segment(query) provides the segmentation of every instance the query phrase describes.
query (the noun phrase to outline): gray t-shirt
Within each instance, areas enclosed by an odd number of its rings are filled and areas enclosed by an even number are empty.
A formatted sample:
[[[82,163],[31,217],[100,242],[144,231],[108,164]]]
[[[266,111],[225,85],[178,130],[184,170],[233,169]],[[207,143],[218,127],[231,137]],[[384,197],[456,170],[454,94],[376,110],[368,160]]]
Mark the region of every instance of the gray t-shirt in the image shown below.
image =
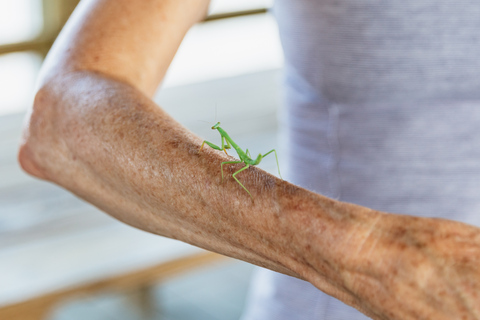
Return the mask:
[[[287,161],[285,175],[289,181],[327,196],[388,212],[453,219],[480,226],[480,2],[471,0],[408,0],[396,1],[374,0],[277,0],[273,11],[277,18],[286,60],[285,69],[285,103],[282,113],[283,162]],[[347,320],[369,319],[354,309],[322,293],[306,282],[268,271],[258,271],[244,320],[316,319]]]

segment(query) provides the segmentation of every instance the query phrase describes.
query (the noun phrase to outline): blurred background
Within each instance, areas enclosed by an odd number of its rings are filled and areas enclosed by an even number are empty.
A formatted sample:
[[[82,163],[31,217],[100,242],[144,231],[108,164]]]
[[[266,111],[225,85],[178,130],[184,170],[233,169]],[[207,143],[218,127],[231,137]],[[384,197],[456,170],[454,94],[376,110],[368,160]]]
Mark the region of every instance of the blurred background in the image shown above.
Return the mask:
[[[30,177],[21,171],[16,161],[16,153],[24,114],[32,102],[36,78],[43,60],[57,35],[77,4],[78,0],[0,0],[0,319],[50,319],[63,320],[86,319],[238,319],[246,299],[250,276],[255,268],[249,264],[215,255],[179,242],[148,234],[124,225],[56,186]],[[214,0],[208,18],[194,27],[187,35],[172,64],[155,100],[175,118],[200,136],[211,141],[221,141],[209,124],[219,119],[235,141],[249,149],[253,154],[280,147],[277,142],[277,111],[280,101],[280,70],[283,60],[275,22],[269,11],[273,0]],[[276,172],[275,159],[267,157],[260,167],[272,173]]]

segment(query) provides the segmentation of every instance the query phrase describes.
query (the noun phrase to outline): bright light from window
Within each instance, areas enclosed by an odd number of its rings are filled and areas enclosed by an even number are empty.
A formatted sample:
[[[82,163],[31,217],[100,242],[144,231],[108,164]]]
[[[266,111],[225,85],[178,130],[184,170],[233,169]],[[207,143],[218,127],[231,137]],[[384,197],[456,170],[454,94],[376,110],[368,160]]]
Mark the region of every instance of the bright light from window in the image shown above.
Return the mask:
[[[270,8],[273,4],[273,0],[212,0],[211,3],[209,13],[212,14],[216,14],[230,12],[250,10],[255,9],[266,8]]]
[[[199,24],[193,27],[186,36],[175,57],[167,73],[163,87],[174,86],[234,76],[268,70],[279,69],[283,63],[283,56],[276,23],[273,17],[268,14],[256,14],[256,15],[218,20]]]
[[[26,52],[15,53],[0,55],[0,115],[10,113],[24,111],[32,101],[35,82],[41,63],[41,58],[38,54]]]
[[[0,45],[3,44],[14,43],[34,39],[41,31],[43,22],[42,19],[42,8],[40,0],[0,0]]]

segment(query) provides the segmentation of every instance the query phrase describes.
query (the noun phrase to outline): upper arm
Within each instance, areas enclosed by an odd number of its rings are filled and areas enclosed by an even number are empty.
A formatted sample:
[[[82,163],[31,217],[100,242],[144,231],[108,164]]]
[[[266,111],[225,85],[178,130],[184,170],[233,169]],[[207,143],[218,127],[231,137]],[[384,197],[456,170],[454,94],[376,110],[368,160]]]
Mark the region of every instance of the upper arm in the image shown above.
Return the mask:
[[[75,11],[54,45],[45,63],[40,81],[40,85],[50,77],[67,72],[82,70],[95,71],[128,83],[147,94],[152,95],[163,77],[179,45],[185,34],[192,25],[203,18],[207,11],[209,0],[144,0],[140,1],[122,0],[83,0]]]

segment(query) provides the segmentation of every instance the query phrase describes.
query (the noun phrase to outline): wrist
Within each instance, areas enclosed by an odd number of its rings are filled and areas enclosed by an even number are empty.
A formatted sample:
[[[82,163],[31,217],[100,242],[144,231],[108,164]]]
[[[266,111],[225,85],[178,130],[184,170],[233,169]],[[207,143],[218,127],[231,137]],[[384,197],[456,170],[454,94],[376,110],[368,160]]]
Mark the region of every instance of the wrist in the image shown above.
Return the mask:
[[[302,231],[296,246],[297,259],[302,262],[296,266],[295,271],[305,280],[311,283],[321,290],[359,309],[357,292],[359,280],[363,275],[359,274],[371,268],[371,263],[375,259],[376,250],[371,250],[375,245],[376,238],[371,236],[373,230],[377,229],[382,222],[382,214],[367,208],[330,199],[310,192],[303,202],[302,207],[294,214],[295,218],[290,224],[297,224],[297,229]]]

